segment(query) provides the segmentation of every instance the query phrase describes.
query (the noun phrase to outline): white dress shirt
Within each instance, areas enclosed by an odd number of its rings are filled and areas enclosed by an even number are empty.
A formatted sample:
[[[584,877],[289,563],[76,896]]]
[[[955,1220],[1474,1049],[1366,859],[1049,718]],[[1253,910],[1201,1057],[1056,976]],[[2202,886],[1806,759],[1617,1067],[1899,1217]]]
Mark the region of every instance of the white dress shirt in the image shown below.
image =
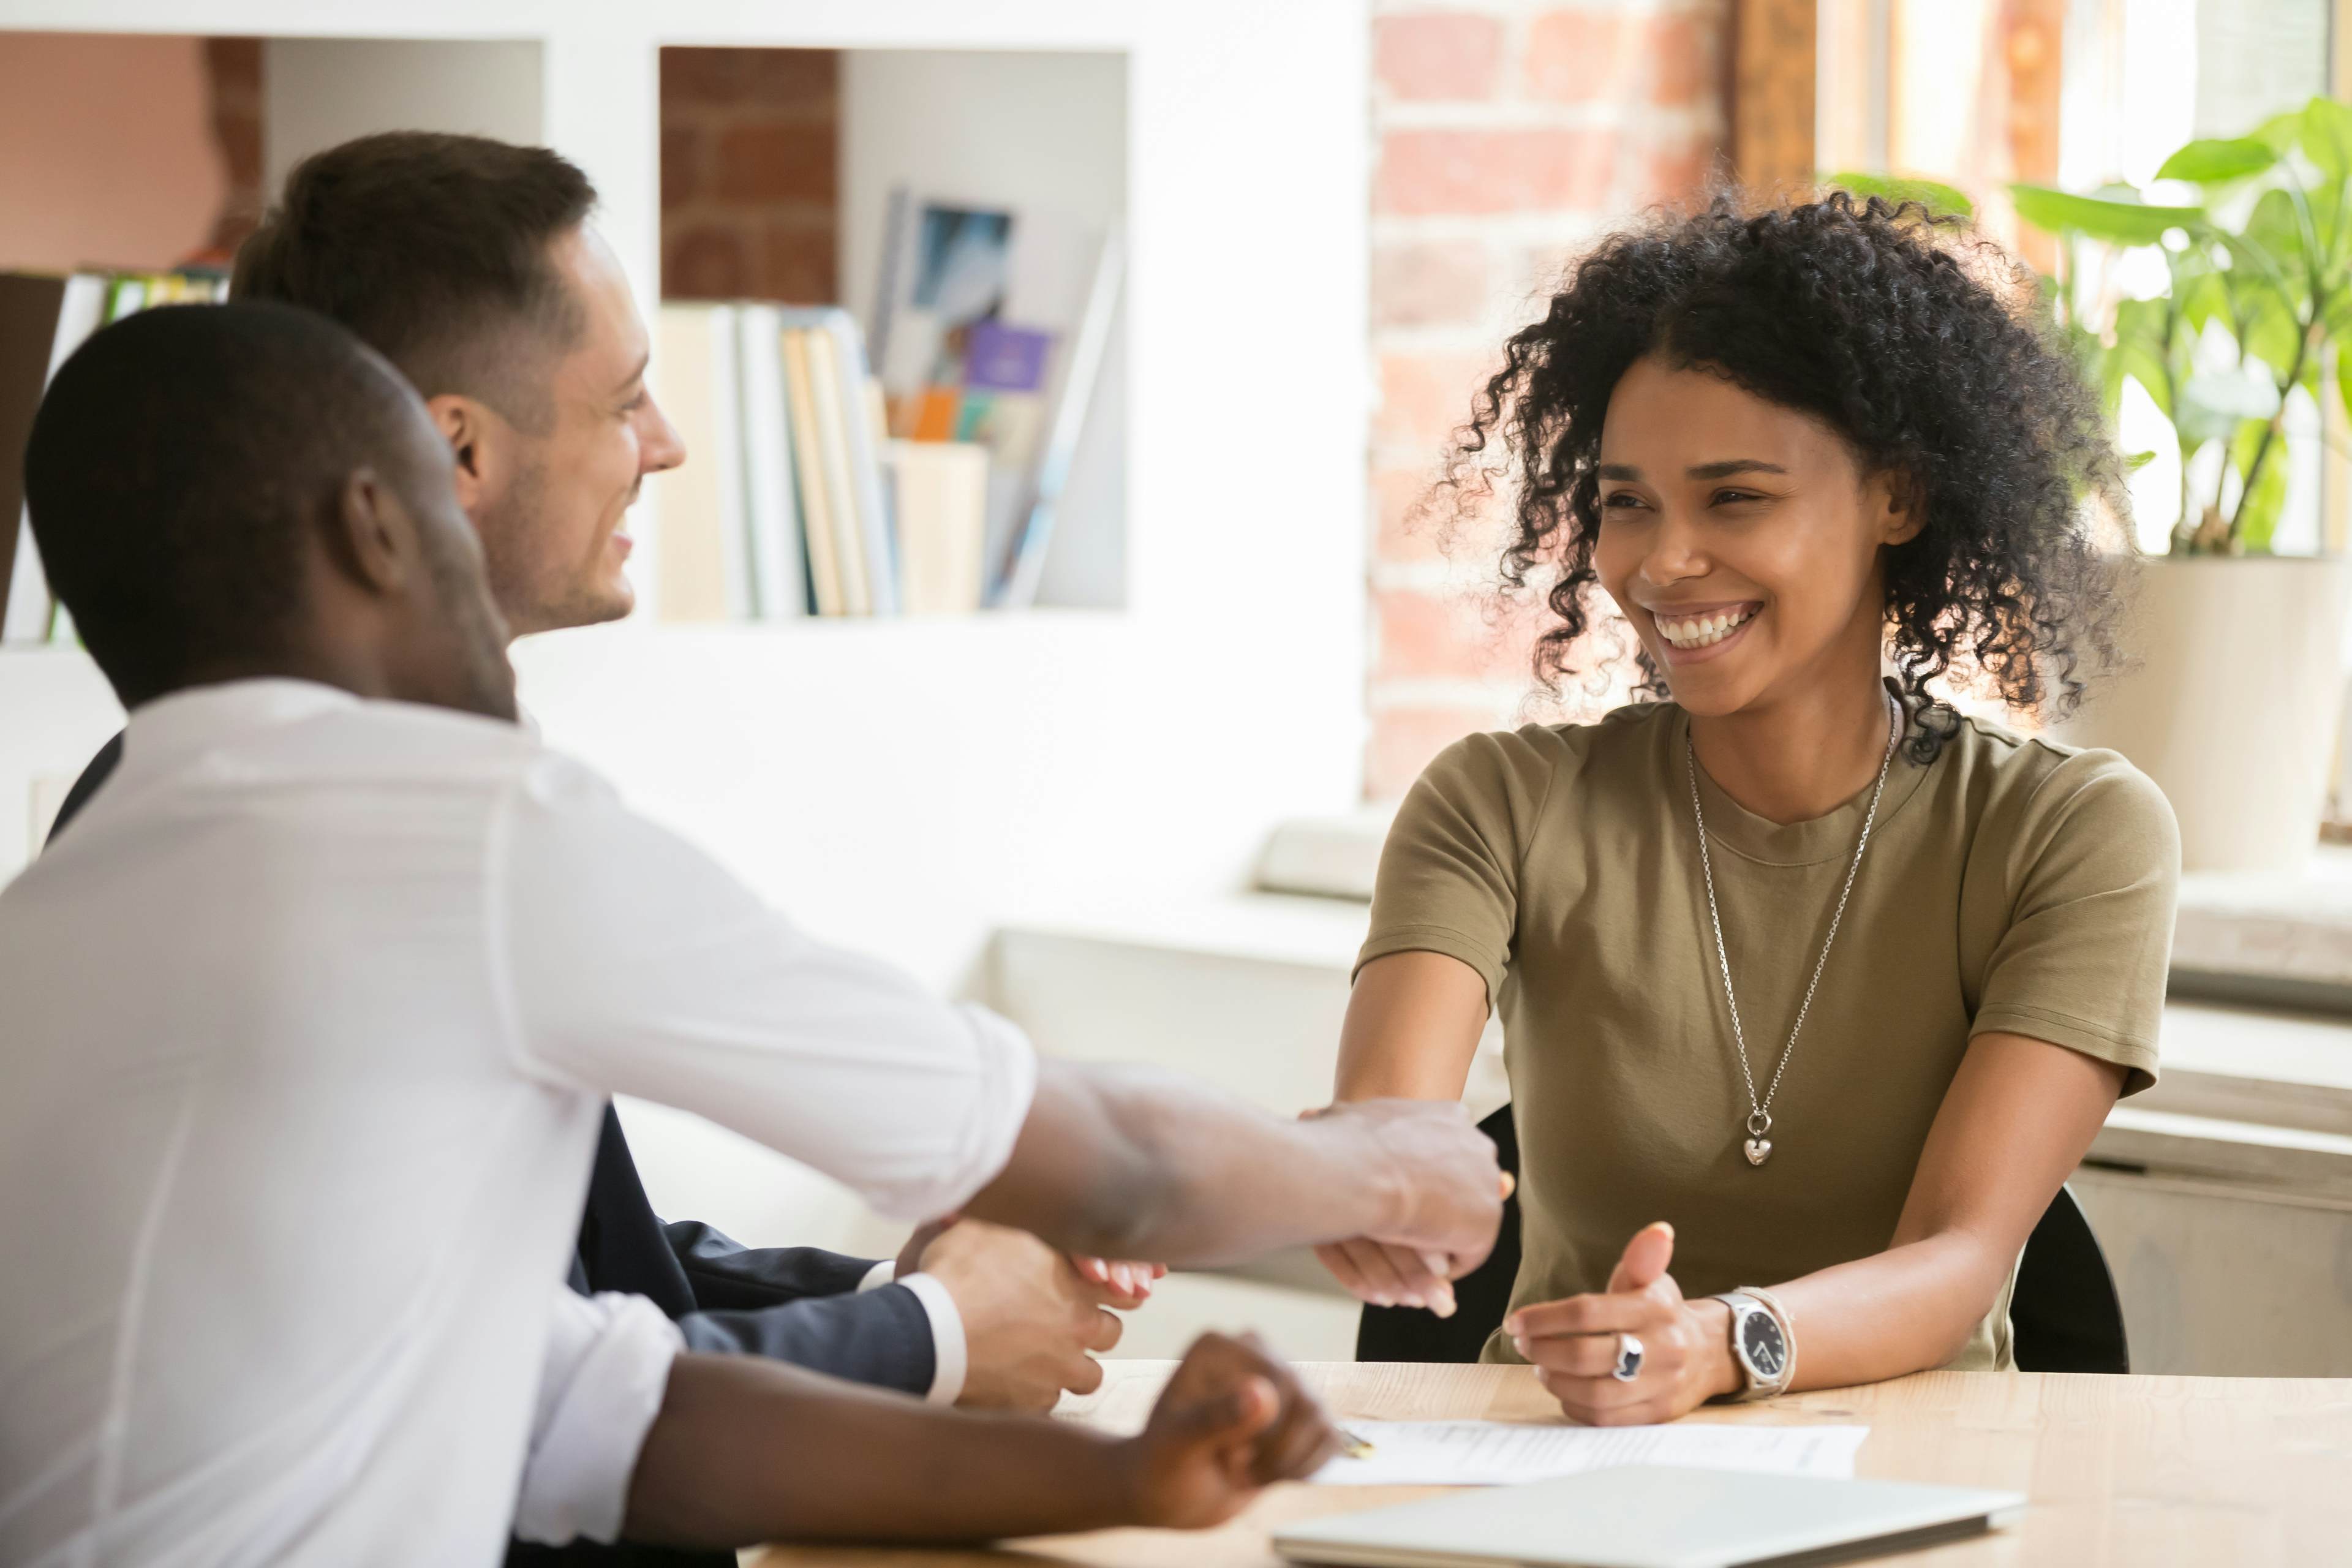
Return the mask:
[[[897,1259],[878,1260],[856,1287],[860,1294],[894,1283],[906,1286],[924,1312],[934,1354],[934,1377],[925,1394],[928,1403],[950,1406],[958,1400],[968,1379],[969,1346],[961,1311],[948,1288],[935,1277],[919,1272],[901,1279],[897,1276]],[[593,1438],[611,1451],[598,1460],[605,1466],[626,1440],[625,1453],[633,1457],[638,1444],[626,1436],[631,1424],[604,1418]],[[543,734],[534,715],[525,708],[519,712],[518,722],[534,740]],[[649,1408],[635,1427],[640,1434],[653,1415]],[[600,1418],[614,1415],[612,1407],[600,1406]],[[577,1325],[581,1320],[568,1317],[567,1322]],[[551,1538],[555,1543],[571,1537]],[[536,1542],[551,1538],[530,1536]]]
[[[527,1541],[558,1545],[582,1536],[608,1542],[617,1535],[625,1514],[626,1492],[646,1433],[657,1414],[672,1363],[684,1347],[681,1331],[647,1298],[617,1292],[583,1296],[562,1285],[555,1289],[512,1531]]]
[[[524,1468],[513,1520],[513,1533],[527,1541],[557,1545],[581,1536],[609,1542],[618,1535],[625,1510],[626,1492],[646,1433],[658,1414],[671,1363],[686,1348],[679,1330],[646,1298],[615,1292],[585,1297],[559,1285],[554,1299]],[[860,1291],[896,1282],[909,1287],[928,1313],[938,1359],[929,1401],[951,1405],[966,1381],[966,1340],[954,1298],[935,1277],[919,1272],[897,1279],[893,1260],[882,1260],[861,1281]]]
[[[0,1560],[12,1563],[495,1563],[532,1458],[559,1468],[568,1397],[611,1386],[592,1323],[573,1389],[547,1356],[604,1098],[622,1092],[692,1110],[842,1179],[884,1213],[913,1221],[960,1207],[1004,1165],[1034,1088],[1034,1058],[1016,1029],[979,1009],[946,1005],[887,967],[803,938],[702,854],[623,808],[604,784],[511,725],[276,679],[193,689],[132,713],[121,769],[58,844],[0,894],[0,1010],[9,1079],[0,1121]],[[603,1507],[550,1502],[597,1525],[617,1518],[608,1473]],[[641,1386],[658,1354],[614,1347]]]

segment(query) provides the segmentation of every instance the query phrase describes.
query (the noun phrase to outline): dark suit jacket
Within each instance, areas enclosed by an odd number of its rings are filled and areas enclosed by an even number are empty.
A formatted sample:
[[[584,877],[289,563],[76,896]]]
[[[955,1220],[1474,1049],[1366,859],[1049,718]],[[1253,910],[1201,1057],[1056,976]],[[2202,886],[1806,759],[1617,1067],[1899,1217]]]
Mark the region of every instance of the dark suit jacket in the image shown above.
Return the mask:
[[[580,1292],[617,1291],[646,1296],[677,1322],[690,1351],[763,1355],[844,1378],[919,1394],[929,1391],[936,1368],[928,1314],[913,1292],[895,1284],[858,1295],[856,1288],[874,1263],[813,1248],[746,1248],[699,1221],[661,1222],[640,1182],[619,1119],[607,1103],[569,1283]],[[697,1554],[579,1542],[558,1549],[515,1543],[509,1563],[638,1563],[733,1564],[733,1555]],[[95,756],[72,785],[49,835],[53,843],[121,761],[122,738],[119,733]]]

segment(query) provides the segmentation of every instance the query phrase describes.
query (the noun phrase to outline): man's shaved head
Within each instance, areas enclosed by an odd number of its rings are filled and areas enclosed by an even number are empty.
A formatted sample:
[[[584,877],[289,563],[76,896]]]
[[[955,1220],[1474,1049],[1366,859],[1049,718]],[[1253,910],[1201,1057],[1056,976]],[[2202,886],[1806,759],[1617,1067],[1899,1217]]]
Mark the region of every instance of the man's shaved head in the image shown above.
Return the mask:
[[[45,571],[94,657],[128,706],[187,684],[195,670],[285,665],[314,614],[314,559],[335,546],[358,475],[397,508],[434,601],[461,622],[477,604],[503,638],[481,584],[478,557],[451,490],[449,458],[415,395],[391,364],[331,321],[289,306],[175,306],[142,312],[96,333],[58,369],[34,420],[26,452],[26,495]],[[458,627],[458,640],[473,640],[480,627]]]

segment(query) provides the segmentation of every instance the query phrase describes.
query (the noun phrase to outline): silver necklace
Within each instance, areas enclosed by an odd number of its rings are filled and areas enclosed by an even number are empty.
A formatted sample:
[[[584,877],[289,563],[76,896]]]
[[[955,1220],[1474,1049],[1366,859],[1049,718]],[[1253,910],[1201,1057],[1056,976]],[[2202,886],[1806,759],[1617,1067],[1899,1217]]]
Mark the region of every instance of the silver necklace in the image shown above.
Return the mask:
[[[1871,832],[1901,728],[1902,709],[1890,696],[1890,730],[1878,776],[1829,929],[1782,1053],[1761,1099],[1758,1097],[1731,979],[1711,869],[1707,833],[1696,780],[1695,744],[1687,729],[1685,734],[1685,763],[1714,940],[1734,1036],[1737,1055],[1751,1109],[1746,1121],[1745,1156],[1752,1166],[1761,1166],[1772,1152],[1769,1108],[1791,1056],[1840,925]]]

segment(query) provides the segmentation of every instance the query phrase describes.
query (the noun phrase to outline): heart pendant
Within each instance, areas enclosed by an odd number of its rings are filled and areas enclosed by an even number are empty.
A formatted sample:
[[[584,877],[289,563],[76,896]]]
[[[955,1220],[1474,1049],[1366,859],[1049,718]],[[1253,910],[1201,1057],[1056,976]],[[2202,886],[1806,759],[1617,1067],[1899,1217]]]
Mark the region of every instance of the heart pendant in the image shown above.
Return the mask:
[[[1761,1166],[1771,1154],[1773,1145],[1769,1139],[1750,1138],[1745,1142],[1744,1150],[1747,1158],[1751,1165]]]

